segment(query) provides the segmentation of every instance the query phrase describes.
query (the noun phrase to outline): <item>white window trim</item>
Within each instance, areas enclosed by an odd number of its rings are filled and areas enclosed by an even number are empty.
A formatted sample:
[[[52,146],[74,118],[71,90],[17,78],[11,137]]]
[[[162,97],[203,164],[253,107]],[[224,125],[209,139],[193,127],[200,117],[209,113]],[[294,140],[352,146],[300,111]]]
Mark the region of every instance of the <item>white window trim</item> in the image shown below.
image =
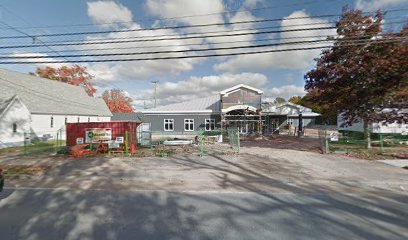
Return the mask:
[[[174,131],[174,126],[175,128],[174,124],[175,126],[174,119],[164,119],[163,122],[163,130],[167,132]],[[171,130],[170,129],[166,130],[165,126],[166,122],[166,120],[171,120],[172,124],[172,126],[173,126]],[[169,125],[169,122],[168,123]]]
[[[205,131],[210,131],[214,131],[215,129],[215,123],[215,119],[205,119],[205,128],[204,126]],[[209,128],[208,130],[207,130],[207,122],[208,120]],[[213,125],[214,127],[213,129],[211,129],[211,125]]]
[[[184,119],[184,131],[190,131],[188,132],[194,131],[194,119]],[[192,123],[192,129],[186,129],[186,122],[190,128],[190,124]]]
[[[289,126],[290,124],[292,126],[294,123],[294,119],[288,118],[287,122]]]

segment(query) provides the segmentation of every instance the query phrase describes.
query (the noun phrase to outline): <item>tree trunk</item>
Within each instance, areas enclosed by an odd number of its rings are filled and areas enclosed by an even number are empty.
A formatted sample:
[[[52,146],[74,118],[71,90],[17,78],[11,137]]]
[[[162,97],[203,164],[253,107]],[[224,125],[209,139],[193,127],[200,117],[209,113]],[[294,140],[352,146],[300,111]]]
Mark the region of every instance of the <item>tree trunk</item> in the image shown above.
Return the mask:
[[[370,126],[370,122],[368,120],[364,120],[364,136],[367,143],[367,149],[371,149],[371,143]]]

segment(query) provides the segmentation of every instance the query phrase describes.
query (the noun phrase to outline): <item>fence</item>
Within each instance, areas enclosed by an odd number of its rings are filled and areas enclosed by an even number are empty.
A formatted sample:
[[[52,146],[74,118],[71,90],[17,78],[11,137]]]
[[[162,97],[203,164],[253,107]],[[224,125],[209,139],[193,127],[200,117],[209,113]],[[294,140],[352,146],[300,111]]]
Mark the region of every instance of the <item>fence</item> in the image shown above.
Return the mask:
[[[19,154],[28,155],[50,155],[58,153],[60,150],[66,146],[65,136],[65,130],[60,129],[55,131],[39,132],[35,133],[31,132],[25,132],[23,136],[23,147],[22,151],[17,147],[15,153]]]
[[[212,131],[205,131],[201,128],[199,135],[199,139],[200,155],[202,156],[205,154],[239,154],[240,148],[240,135],[239,128],[232,127],[232,128],[225,129]]]
[[[365,138],[364,133],[359,132],[347,131],[340,131],[342,132],[323,130],[319,130],[319,137],[320,145],[324,153],[334,152],[341,153],[347,153],[359,151],[363,151],[368,149],[368,140]],[[370,135],[371,151],[374,151],[385,154],[402,153],[408,153],[408,135],[404,135],[403,133],[372,133],[371,131]]]
[[[125,127],[119,127],[114,130],[110,128],[102,128],[72,127],[73,126],[50,132],[34,133],[25,133],[21,138],[21,144],[17,147],[6,149],[2,149],[1,153],[20,155],[40,157],[59,155],[73,155],[77,157],[102,155],[141,156],[168,156],[171,154],[193,154],[202,156],[206,154],[238,154],[240,149],[240,136],[238,128],[230,128],[222,130],[218,129],[213,131],[205,131],[201,128],[200,131],[182,135],[189,138],[175,139],[181,141],[190,139],[192,144],[178,145],[166,144],[164,140],[174,140],[174,138],[165,138],[166,134],[162,136],[161,140],[152,141],[152,135],[150,129],[146,129],[140,132],[136,132],[132,127],[130,130]]]

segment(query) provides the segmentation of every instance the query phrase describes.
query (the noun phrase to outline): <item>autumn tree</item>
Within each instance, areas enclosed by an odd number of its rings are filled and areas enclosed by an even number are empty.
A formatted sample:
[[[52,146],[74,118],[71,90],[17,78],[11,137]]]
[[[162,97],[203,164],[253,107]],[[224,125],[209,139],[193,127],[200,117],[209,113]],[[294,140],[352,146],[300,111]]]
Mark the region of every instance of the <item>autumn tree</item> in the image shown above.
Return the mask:
[[[93,77],[87,72],[87,68],[82,66],[76,65],[71,66],[63,66],[59,68],[55,68],[47,66],[43,68],[38,67],[34,75],[41,77],[50,79],[74,85],[83,87],[88,95],[92,97],[96,90],[90,81]]]
[[[305,75],[306,84],[305,89],[313,94],[310,100],[321,104],[326,104],[340,112],[344,122],[343,127],[357,122],[362,121],[367,142],[367,147],[371,148],[370,133],[370,127],[373,122],[389,123],[394,122],[408,122],[407,114],[400,110],[407,107],[408,100],[407,93],[408,87],[408,50],[407,41],[400,37],[407,36],[408,28],[404,27],[400,32],[395,33],[383,31],[381,24],[383,17],[380,11],[374,15],[365,15],[359,10],[350,11],[345,9],[341,18],[337,23],[337,32],[338,36],[335,40],[332,48],[323,51],[317,62],[316,67]]]
[[[123,113],[134,112],[134,110],[132,106],[132,102],[133,102],[132,98],[128,97],[124,91],[119,89],[113,89],[111,90],[105,90],[102,95],[103,100],[104,100],[111,112],[121,112]]]

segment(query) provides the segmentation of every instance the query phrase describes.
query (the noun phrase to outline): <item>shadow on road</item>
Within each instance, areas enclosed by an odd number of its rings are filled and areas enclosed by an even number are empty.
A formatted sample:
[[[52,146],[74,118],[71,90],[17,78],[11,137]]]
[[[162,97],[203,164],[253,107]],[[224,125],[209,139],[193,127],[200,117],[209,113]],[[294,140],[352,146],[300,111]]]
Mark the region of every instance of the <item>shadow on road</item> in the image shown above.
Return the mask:
[[[357,185],[339,180],[330,187],[323,184],[313,184],[306,180],[312,176],[300,171],[298,175],[288,174],[288,170],[299,167],[289,163],[282,164],[271,156],[270,161],[250,161],[244,162],[234,161],[234,156],[209,156],[217,161],[217,164],[201,159],[190,157],[178,157],[170,160],[172,165],[182,167],[183,171],[202,170],[210,170],[218,188],[239,193],[221,193],[213,192],[181,193],[161,191],[142,191],[108,190],[105,186],[112,186],[113,179],[133,175],[132,169],[122,166],[114,167],[113,160],[102,158],[90,160],[82,159],[68,161],[61,167],[55,168],[37,181],[62,181],[56,176],[69,175],[63,182],[56,182],[57,187],[68,186],[70,190],[28,190],[17,190],[6,198],[0,200],[0,233],[8,239],[213,239],[217,238],[234,239],[295,239],[406,239],[408,231],[408,210],[406,205],[407,194],[395,192],[385,192],[381,189],[362,189],[360,194]],[[75,175],[79,177],[85,175],[94,181],[84,182],[77,181]],[[347,194],[341,190],[354,188],[353,194]],[[108,173],[109,177],[97,178]],[[302,181],[306,182],[302,185],[294,184]],[[72,190],[76,184],[80,190]],[[103,191],[96,190],[104,187]]]

